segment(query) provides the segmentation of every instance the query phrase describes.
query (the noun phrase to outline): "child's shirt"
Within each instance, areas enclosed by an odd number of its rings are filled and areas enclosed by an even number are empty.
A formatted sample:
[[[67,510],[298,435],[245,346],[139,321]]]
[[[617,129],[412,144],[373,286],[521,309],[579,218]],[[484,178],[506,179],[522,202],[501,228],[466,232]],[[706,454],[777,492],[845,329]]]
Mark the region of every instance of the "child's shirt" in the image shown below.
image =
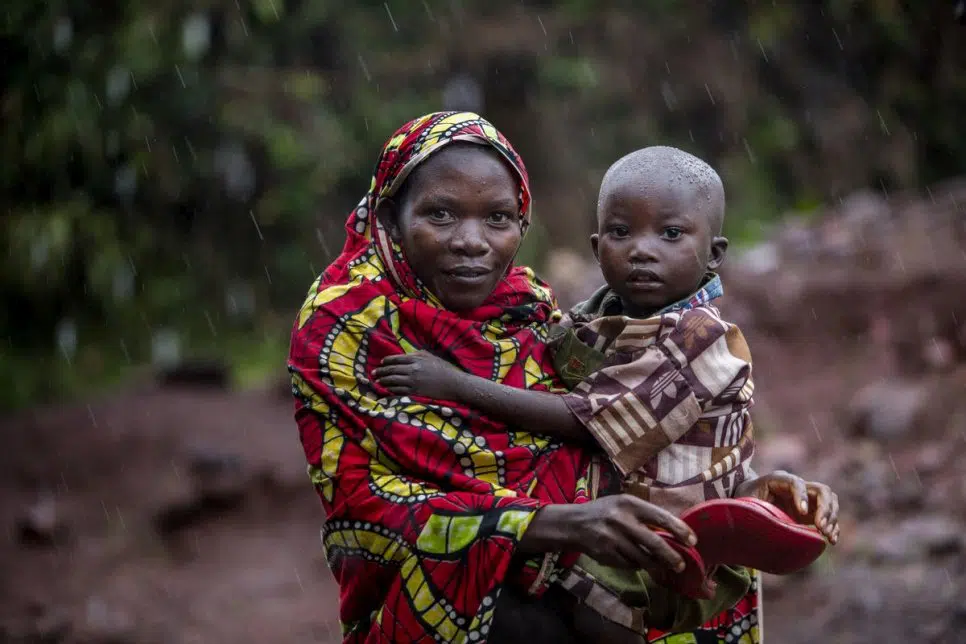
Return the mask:
[[[626,490],[676,513],[707,499],[730,497],[738,484],[754,475],[749,464],[754,451],[753,430],[749,409],[753,402],[752,362],[748,346],[739,328],[723,319],[711,302],[724,293],[719,276],[710,273],[701,289],[688,298],[667,307],[645,320],[624,316],[622,300],[606,286],[566,316],[552,338],[558,372],[573,390],[563,396],[570,409],[585,425],[625,478]]]

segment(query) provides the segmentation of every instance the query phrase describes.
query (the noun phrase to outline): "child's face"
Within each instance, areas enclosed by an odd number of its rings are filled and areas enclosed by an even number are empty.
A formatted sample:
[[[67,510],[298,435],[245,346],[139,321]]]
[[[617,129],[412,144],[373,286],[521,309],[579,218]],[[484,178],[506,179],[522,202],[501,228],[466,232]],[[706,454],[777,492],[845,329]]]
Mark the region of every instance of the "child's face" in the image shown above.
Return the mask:
[[[727,246],[727,239],[713,236],[711,228],[711,213],[722,204],[712,203],[713,198],[696,195],[694,189],[683,182],[677,185],[666,182],[623,182],[602,195],[598,211],[598,234],[592,236],[592,243],[606,282],[622,298],[629,316],[645,317],[692,294],[698,287],[707,271],[716,269],[722,262]]]

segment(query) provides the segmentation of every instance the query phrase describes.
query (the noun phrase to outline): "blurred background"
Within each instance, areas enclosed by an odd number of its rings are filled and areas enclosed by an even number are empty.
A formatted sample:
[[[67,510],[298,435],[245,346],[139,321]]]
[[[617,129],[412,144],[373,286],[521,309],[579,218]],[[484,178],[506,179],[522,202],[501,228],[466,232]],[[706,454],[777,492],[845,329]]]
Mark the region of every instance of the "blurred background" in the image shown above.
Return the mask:
[[[728,195],[725,313],[744,327],[755,357],[760,471],[781,467],[833,484],[843,500],[843,542],[802,575],[765,580],[765,629],[771,642],[951,642],[966,632],[964,531],[966,426],[966,1],[824,0],[806,3],[543,0],[339,2],[331,0],[222,0],[90,3],[9,1],[0,18],[2,48],[0,274],[0,513],[6,536],[0,546],[0,642],[337,642],[336,592],[317,538],[323,515],[305,474],[283,367],[290,325],[310,283],[342,247],[344,218],[364,192],[380,146],[403,121],[436,109],[478,110],[507,135],[529,165],[535,196],[535,225],[520,256],[554,286],[563,307],[577,302],[601,282],[587,243],[601,174],[618,156],[649,144],[677,145],[709,161],[721,173]]]

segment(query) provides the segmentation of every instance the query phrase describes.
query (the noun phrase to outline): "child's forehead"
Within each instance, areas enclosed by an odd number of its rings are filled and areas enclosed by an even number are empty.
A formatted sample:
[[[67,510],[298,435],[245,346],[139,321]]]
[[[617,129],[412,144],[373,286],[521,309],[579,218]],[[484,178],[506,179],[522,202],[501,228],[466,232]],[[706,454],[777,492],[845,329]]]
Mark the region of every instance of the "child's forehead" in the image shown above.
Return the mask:
[[[700,199],[699,190],[693,185],[664,178],[642,178],[637,179],[631,178],[612,183],[600,198],[601,214],[621,214],[625,216],[653,216],[657,215],[672,216],[694,216]]]

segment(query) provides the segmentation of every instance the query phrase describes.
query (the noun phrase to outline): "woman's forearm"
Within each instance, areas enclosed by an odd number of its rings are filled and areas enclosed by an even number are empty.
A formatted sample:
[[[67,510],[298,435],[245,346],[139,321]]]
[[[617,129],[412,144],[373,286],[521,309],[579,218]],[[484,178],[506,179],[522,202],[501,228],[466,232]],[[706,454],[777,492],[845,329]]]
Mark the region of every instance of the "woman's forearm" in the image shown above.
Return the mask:
[[[463,373],[459,375],[454,385],[459,401],[501,421],[533,433],[543,434],[571,442],[593,442],[592,436],[570,410],[562,396],[546,392],[521,389],[504,385],[482,378]]]

